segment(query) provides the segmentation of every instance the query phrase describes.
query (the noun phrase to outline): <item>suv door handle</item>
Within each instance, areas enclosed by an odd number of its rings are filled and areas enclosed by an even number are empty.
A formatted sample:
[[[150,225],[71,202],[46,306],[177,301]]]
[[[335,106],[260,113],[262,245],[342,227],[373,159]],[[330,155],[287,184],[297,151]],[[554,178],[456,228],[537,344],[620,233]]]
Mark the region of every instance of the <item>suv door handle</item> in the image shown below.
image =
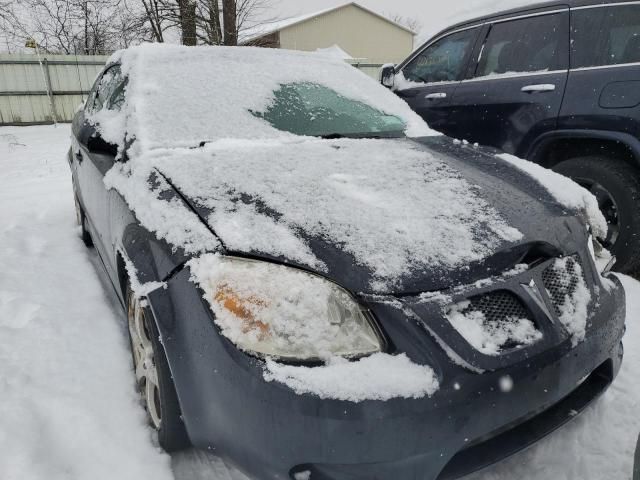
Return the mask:
[[[550,92],[555,90],[556,86],[553,84],[535,84],[531,85],[528,85],[521,88],[521,91],[526,93],[545,92]]]
[[[74,153],[76,160],[78,163],[82,163],[83,159],[83,157],[81,151],[80,152],[79,150]]]
[[[447,94],[443,92],[440,92],[436,93],[427,94],[424,98],[430,100],[439,99],[443,99],[447,97]]]

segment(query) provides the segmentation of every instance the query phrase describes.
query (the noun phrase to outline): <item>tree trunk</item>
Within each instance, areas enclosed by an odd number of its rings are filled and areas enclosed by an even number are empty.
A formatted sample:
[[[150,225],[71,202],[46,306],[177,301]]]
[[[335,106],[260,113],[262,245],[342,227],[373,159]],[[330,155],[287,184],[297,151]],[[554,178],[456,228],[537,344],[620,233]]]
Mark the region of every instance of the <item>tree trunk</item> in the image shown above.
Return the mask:
[[[222,0],[223,6],[224,41],[224,45],[232,46],[236,46],[238,41],[237,22],[236,0]]]
[[[223,35],[221,27],[219,0],[206,0],[206,8],[204,9],[203,16],[201,19],[203,29],[206,35],[206,42],[210,45],[221,45],[223,40]]]
[[[182,40],[182,44],[189,46],[196,46],[196,4],[194,0],[179,0],[180,21]]]

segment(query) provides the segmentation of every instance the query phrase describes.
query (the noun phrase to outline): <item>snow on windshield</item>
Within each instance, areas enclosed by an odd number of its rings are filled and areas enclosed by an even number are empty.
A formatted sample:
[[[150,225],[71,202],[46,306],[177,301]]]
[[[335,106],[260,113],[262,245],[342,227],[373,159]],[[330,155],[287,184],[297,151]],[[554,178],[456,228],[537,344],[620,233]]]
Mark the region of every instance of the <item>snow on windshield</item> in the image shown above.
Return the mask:
[[[147,155],[148,168],[157,168],[185,195],[213,212],[206,221],[231,250],[253,251],[284,256],[323,271],[323,265],[312,253],[305,238],[321,238],[351,254],[358,263],[369,268],[375,278],[372,290],[383,291],[394,286],[403,276],[422,269],[449,269],[483,259],[508,243],[520,240],[523,234],[508,224],[501,214],[482,197],[481,192],[454,169],[428,152],[402,140],[313,140],[292,142],[234,142],[178,151],[160,151]],[[143,184],[120,190],[134,210],[147,210],[152,208],[133,192],[146,188]],[[117,186],[140,177],[128,177],[124,167],[117,167],[107,175],[109,183]],[[167,227],[145,225],[157,231]],[[138,160],[137,169],[143,168],[145,162]],[[120,176],[121,181],[112,181],[114,176]]]
[[[111,58],[111,62],[121,62],[123,75],[128,76],[127,98],[120,118],[127,118],[126,130],[129,137],[136,137],[138,148],[146,149],[156,147],[197,146],[200,142],[228,138],[264,138],[290,137],[288,133],[276,130],[263,120],[253,115],[249,111],[263,111],[273,102],[273,93],[282,84],[312,82],[329,88],[345,97],[365,103],[386,114],[400,117],[406,125],[405,133],[409,136],[423,136],[435,134],[408,105],[365,74],[341,60],[318,54],[249,47],[188,47],[152,44],[145,45],[118,52]],[[124,136],[123,125],[107,121],[103,126],[103,135],[116,143],[121,143]],[[99,124],[102,116],[111,116],[103,111],[94,117]]]

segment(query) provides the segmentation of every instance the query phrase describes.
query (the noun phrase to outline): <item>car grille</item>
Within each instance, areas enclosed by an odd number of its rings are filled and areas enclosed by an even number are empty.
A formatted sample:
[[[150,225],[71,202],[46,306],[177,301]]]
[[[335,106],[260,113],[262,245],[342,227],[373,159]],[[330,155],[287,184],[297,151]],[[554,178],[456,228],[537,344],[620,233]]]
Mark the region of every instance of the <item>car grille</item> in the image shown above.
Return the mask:
[[[462,314],[474,311],[479,311],[483,313],[487,322],[502,322],[517,319],[527,319],[531,320],[531,315],[519,298],[509,291],[503,290],[498,290],[489,293],[469,298],[469,305],[461,311]]]
[[[579,256],[575,255],[566,258],[566,264],[562,266],[558,266],[557,261],[545,269],[542,275],[543,283],[548,294],[551,298],[556,315],[560,316],[562,307],[566,301],[568,295],[570,298],[575,292],[580,281],[584,279],[583,275],[583,271]]]
[[[536,340],[534,333],[536,329],[532,316],[521,300],[514,294],[506,290],[498,290],[488,293],[471,297],[459,304],[460,308],[459,313],[468,318],[472,318],[476,311],[483,314],[482,328],[488,336],[494,339],[499,338],[502,334],[507,336],[500,341],[499,347],[500,351],[504,351],[525,346],[532,343]],[[522,330],[523,322],[531,321],[532,334],[527,337],[518,336],[515,332]],[[469,340],[463,331],[458,330],[465,339]]]

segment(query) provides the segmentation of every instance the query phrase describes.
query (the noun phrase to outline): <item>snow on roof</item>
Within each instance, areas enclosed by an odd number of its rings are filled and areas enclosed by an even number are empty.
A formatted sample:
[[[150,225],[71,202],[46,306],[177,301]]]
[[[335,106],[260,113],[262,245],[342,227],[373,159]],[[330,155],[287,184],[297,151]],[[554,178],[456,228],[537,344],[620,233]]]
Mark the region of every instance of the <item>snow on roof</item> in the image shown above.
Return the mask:
[[[338,45],[336,44],[326,48],[319,48],[315,50],[315,52],[329,57],[338,59],[343,60],[354,60],[354,57],[352,56]]]
[[[354,6],[368,13],[386,21],[416,36],[416,32],[403,25],[396,22],[374,11],[363,6],[356,2],[347,2],[347,3],[318,11],[268,23],[256,25],[248,28],[240,32],[240,43],[247,43],[259,38],[279,31],[284,29],[327,14],[340,9],[350,6]]]
[[[341,60],[313,53],[253,47],[191,47],[157,44],[146,44],[115,53],[110,62],[121,62],[123,73],[128,76],[125,106],[117,115],[104,109],[93,119],[100,125],[104,138],[121,145],[126,130],[128,136],[136,138],[135,147],[143,150],[161,147],[196,147],[200,142],[232,138],[243,139],[292,138],[292,134],[278,130],[250,112],[263,111],[273,102],[273,92],[283,84],[305,82],[319,84],[331,89],[345,97],[365,103],[387,114],[401,118],[407,126],[405,133],[409,136],[426,136],[435,134],[417,114],[402,100],[369,77]]]

